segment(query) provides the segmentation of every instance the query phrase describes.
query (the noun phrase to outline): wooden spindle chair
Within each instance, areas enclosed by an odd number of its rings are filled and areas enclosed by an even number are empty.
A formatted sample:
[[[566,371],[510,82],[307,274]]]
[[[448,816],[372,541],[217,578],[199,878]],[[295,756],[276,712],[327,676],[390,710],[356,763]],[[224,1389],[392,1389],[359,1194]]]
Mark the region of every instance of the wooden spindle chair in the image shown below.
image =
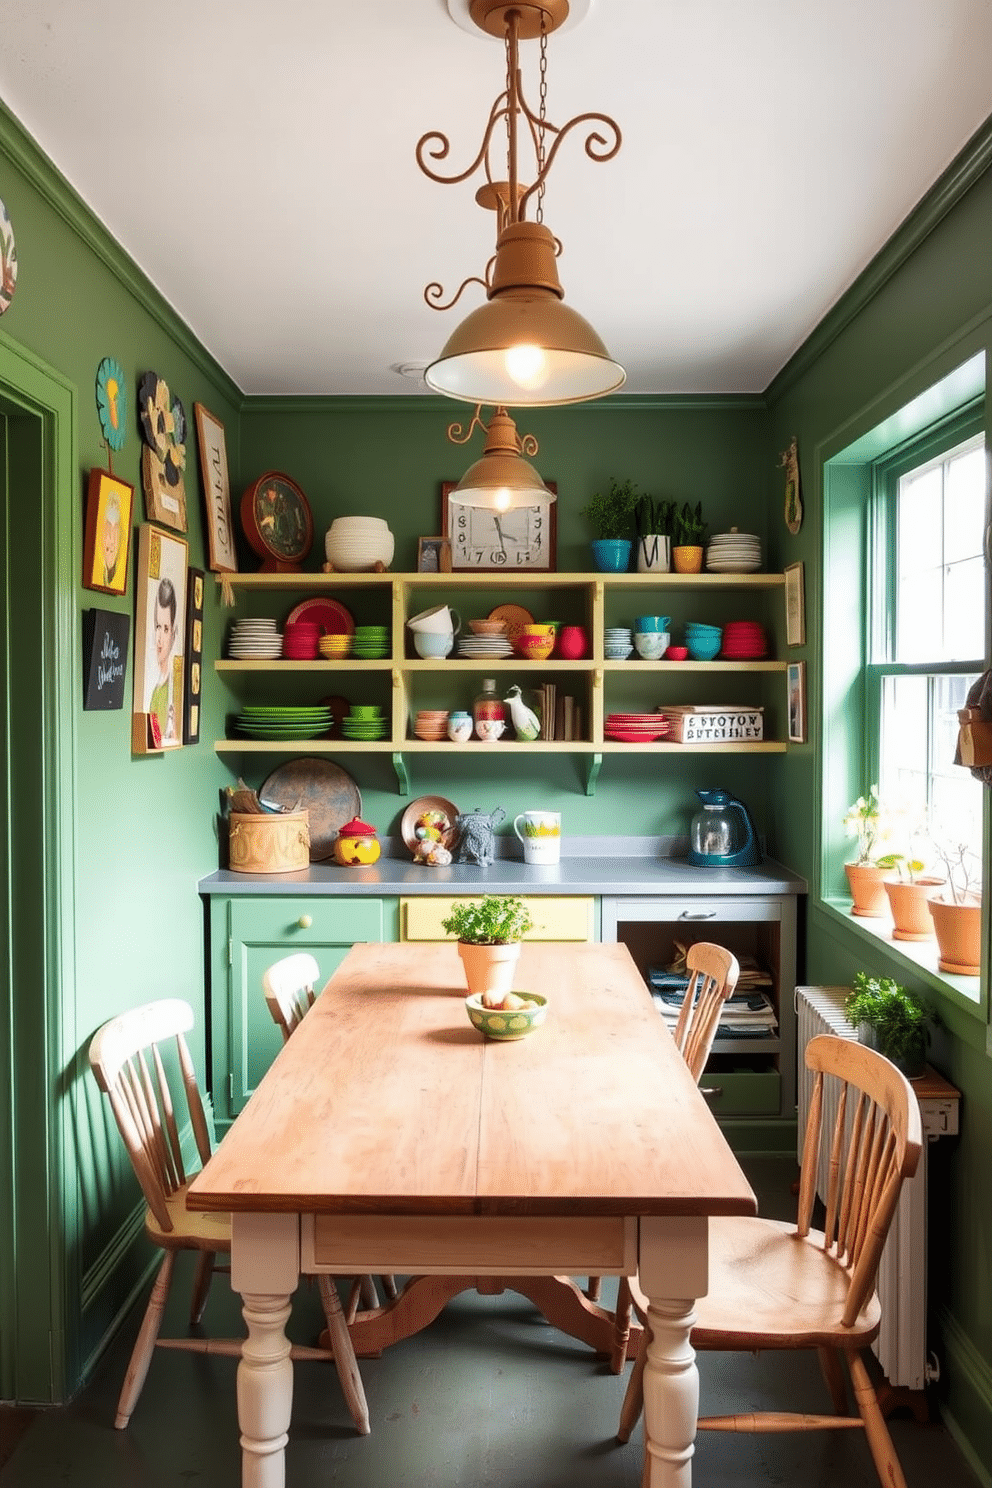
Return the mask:
[[[116,1428],[125,1429],[140,1397],[155,1347],[240,1356],[242,1341],[195,1338],[165,1339],[158,1337],[178,1253],[184,1250],[199,1252],[189,1315],[191,1325],[200,1322],[215,1269],[217,1255],[230,1255],[231,1237],[229,1216],[187,1210],[186,1191],[195,1174],[186,1175],[181,1144],[182,1107],[176,1101],[166,1066],[172,1044],[200,1166],[211,1158],[210,1135],[185,1034],[195,1025],[191,1006],[183,1000],[169,999],[147,1004],[107,1021],[92,1037],[88,1059],[98,1084],[107,1097],[147,1205],[145,1233],[164,1253],[125,1376],[115,1419]],[[356,1430],[366,1435],[370,1428],[364,1389],[340,1300],[331,1277],[318,1279],[332,1350],[292,1347],[291,1358],[333,1359]]]
[[[689,947],[686,956],[686,967],[690,976],[673,1034],[674,1040],[697,1085],[710,1053],[725,1003],[734,994],[740,974],[738,959],[726,948],[708,942],[699,942]],[[615,1318],[615,1333],[611,1364],[614,1373],[620,1373],[626,1360],[633,1298],[630,1279],[623,1276],[619,1282]],[[589,1296],[594,1301],[598,1294],[598,1278],[590,1278]],[[713,1089],[704,1089],[703,1094],[713,1094]]]
[[[689,1338],[696,1351],[817,1350],[834,1414],[787,1412],[743,1413],[699,1419],[699,1429],[748,1432],[862,1428],[883,1488],[906,1488],[904,1478],[866,1363],[867,1350],[881,1328],[881,1308],[875,1285],[879,1262],[903,1183],[916,1171],[922,1144],[920,1105],[907,1079],[891,1062],[865,1045],[825,1034],[809,1041],[804,1057],[815,1078],[803,1152],[796,1224],[753,1217],[718,1217],[710,1220],[710,1290],[695,1303],[696,1321]],[[642,1408],[644,1351],[642,1345],[625,1397],[618,1439],[626,1442]],[[821,1152],[826,1157],[827,1189],[823,1230],[813,1228]],[[825,1079],[841,1081],[835,1121],[831,1129],[823,1119]],[[844,1364],[858,1414],[850,1414]],[[646,1303],[642,1295],[637,1308],[643,1317]]]

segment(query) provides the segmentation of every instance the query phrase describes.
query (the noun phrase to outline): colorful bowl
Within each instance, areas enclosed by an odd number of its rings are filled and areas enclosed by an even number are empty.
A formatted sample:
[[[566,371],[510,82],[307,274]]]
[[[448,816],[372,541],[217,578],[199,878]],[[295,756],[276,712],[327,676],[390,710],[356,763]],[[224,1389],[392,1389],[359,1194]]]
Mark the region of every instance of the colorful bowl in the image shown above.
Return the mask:
[[[671,661],[683,661],[687,658],[688,652],[687,647],[681,646],[669,646],[666,651],[663,659]]]
[[[529,660],[542,661],[550,656],[554,646],[554,635],[552,633],[545,636],[535,636],[521,635],[516,638],[514,645],[520,655]]]
[[[538,993],[518,991],[516,995],[525,1000],[526,1005],[519,1009],[504,1010],[483,1006],[481,993],[472,994],[465,999],[466,1010],[473,1025],[489,1038],[501,1041],[519,1040],[542,1025],[546,1018],[548,1010],[548,999]]]

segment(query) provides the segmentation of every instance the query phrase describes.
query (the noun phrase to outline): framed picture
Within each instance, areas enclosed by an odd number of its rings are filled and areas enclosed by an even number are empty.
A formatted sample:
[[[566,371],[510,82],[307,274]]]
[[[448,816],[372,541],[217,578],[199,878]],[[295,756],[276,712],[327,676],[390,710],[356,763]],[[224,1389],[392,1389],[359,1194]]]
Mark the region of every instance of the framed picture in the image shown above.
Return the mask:
[[[83,612],[84,669],[84,710],[118,710],[123,708],[125,678],[130,630],[130,616],[117,611],[92,609]]]
[[[144,442],[141,465],[147,519],[184,533],[188,530],[184,473],[186,459],[187,427],[186,415],[181,401],[173,395],[164,380],[151,370],[140,377],[138,389],[138,410]]]
[[[553,572],[557,565],[557,502],[537,502],[500,513],[492,509],[465,505],[458,502],[454,490],[455,482],[442,482],[441,493],[441,530],[451,543],[452,570],[458,571],[493,572]],[[557,483],[548,480],[547,487],[557,495]]]
[[[787,694],[788,704],[789,742],[803,743],[807,742],[806,670],[805,661],[787,664]]]
[[[183,729],[184,663],[188,546],[186,540],[147,523],[139,527],[137,579],[135,589],[135,645],[133,674],[132,747],[136,753],[181,747]]]
[[[200,403],[193,404],[198,439],[199,461],[204,494],[209,546],[209,569],[215,572],[236,572],[237,568],[224,426]]]
[[[205,574],[203,570],[190,567],[187,573],[187,600],[185,626],[185,683],[183,697],[183,723],[182,738],[185,746],[199,743],[202,670],[204,595]]]
[[[785,567],[786,640],[789,646],[805,645],[805,626],[804,566],[801,561]]]
[[[417,572],[430,573],[436,572],[447,573],[452,571],[451,545],[448,539],[442,536],[421,537],[418,541]]]
[[[83,570],[83,587],[111,594],[124,595],[127,585],[134,492],[131,485],[106,471],[96,468],[90,472],[86,501]]]

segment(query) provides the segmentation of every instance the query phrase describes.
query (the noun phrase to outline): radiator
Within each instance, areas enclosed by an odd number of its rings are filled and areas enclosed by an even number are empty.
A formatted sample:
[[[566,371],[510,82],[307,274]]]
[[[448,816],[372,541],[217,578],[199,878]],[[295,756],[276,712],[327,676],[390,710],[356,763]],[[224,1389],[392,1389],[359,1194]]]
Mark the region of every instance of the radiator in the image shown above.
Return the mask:
[[[878,1289],[882,1307],[882,1327],[873,1349],[890,1385],[920,1391],[934,1374],[926,1349],[927,1283],[927,1173],[929,1145],[939,1136],[957,1130],[957,1102],[920,1098],[924,1140],[919,1166],[912,1180],[905,1182],[879,1267]],[[825,1032],[853,1039],[857,1034],[842,1012],[846,988],[803,986],[796,989],[798,1060],[798,1152],[801,1156],[814,1077],[804,1062],[805,1046],[810,1039]],[[824,1122],[832,1127],[839,1097],[835,1081],[824,1084]],[[822,1155],[816,1188],[822,1200],[825,1196],[826,1157]]]

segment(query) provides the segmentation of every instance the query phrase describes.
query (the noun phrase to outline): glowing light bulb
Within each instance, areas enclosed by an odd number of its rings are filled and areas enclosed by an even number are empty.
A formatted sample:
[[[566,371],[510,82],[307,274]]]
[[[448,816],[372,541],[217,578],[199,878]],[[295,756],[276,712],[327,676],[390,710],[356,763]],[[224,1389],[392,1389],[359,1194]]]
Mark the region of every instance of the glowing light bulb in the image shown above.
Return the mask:
[[[512,498],[512,493],[508,488],[504,487],[495,491],[493,497],[493,504],[497,512],[503,513],[510,509]]]
[[[526,389],[540,388],[546,380],[549,372],[548,360],[542,348],[532,344],[520,344],[508,348],[505,354],[505,364],[508,375],[519,386]]]

